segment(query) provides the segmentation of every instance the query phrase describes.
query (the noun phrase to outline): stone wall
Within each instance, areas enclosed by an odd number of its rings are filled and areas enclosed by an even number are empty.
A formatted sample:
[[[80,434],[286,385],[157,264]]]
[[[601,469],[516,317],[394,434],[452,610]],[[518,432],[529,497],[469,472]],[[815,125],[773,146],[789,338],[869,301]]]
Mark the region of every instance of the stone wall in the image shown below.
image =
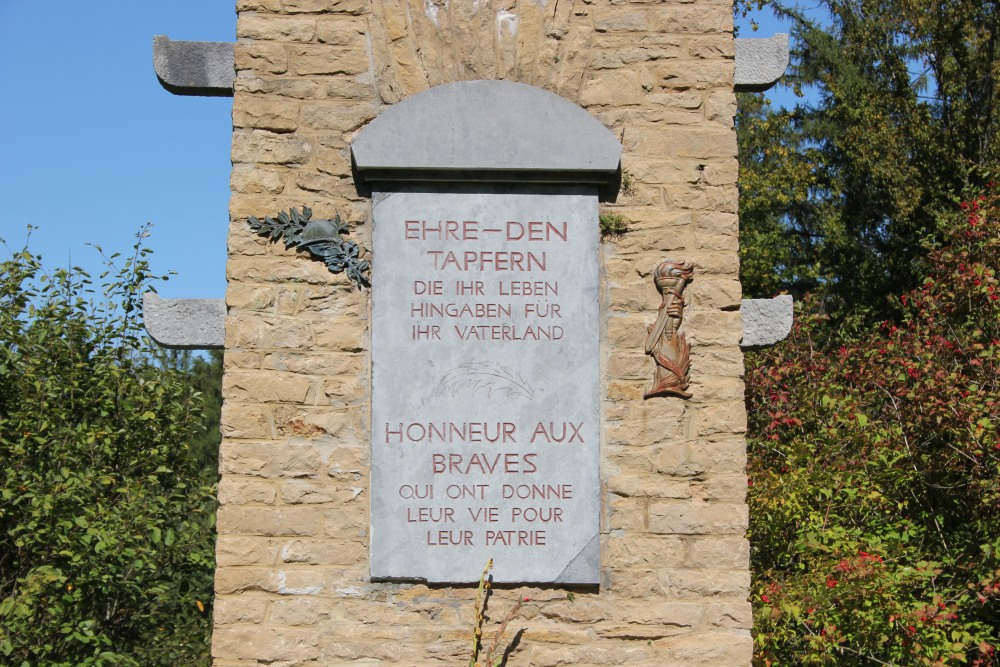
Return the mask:
[[[213,648],[217,667],[272,665],[346,666],[467,664],[475,588],[376,583],[368,580],[369,368],[369,297],[312,259],[251,234],[245,219],[307,205],[318,219],[340,213],[355,226],[354,238],[369,248],[370,204],[356,193],[350,173],[349,141],[380,109],[429,87],[461,79],[511,79],[549,89],[585,108],[622,139],[626,181],[614,209],[632,222],[626,237],[602,243],[604,319],[603,368],[602,583],[599,589],[529,589],[520,622],[525,634],[509,665],[749,665],[751,652],[745,461],[738,242],[731,2],[718,0],[656,2],[436,0],[238,0],[231,215],[229,251],[217,586]],[[642,346],[660,300],[649,274],[663,257],[694,261],[696,274],[686,293],[685,327],[692,349],[692,399],[642,399],[654,369]],[[495,594],[494,616],[517,594],[503,589]]]

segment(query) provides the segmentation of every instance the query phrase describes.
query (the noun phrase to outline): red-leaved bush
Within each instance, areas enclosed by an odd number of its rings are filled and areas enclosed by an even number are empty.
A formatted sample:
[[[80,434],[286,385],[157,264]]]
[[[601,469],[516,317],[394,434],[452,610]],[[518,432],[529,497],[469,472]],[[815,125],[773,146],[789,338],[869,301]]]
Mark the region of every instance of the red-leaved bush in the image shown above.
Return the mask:
[[[748,355],[747,400],[751,426],[749,463],[756,665],[1000,665],[1000,380],[1000,187],[964,202],[957,220],[946,225],[944,242],[929,256],[929,274],[920,288],[899,297],[903,318],[834,339],[814,303],[805,302],[789,340],[771,349]]]

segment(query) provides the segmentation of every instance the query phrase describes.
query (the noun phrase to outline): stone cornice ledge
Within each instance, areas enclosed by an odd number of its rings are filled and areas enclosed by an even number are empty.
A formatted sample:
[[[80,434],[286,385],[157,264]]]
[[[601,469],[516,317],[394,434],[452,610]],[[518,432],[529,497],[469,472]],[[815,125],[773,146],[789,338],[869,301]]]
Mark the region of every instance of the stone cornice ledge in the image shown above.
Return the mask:
[[[234,53],[234,44],[226,42],[174,41],[163,35],[153,37],[153,66],[158,79],[163,87],[170,92],[178,95],[201,96],[232,96],[235,78]]]
[[[156,74],[162,86],[173,94],[199,96],[232,96],[235,78],[234,55],[234,43],[224,42],[173,41],[165,36],[155,36],[153,44],[153,61]],[[735,38],[736,55],[735,90],[739,92],[759,92],[772,87],[784,73],[789,63],[789,36],[783,32],[768,38]]]
[[[144,321],[146,329],[152,339],[163,347],[174,349],[209,349],[222,348],[224,340],[224,325],[227,312],[224,299],[161,299],[154,293],[147,293],[144,297]],[[741,306],[744,333],[741,345],[744,349],[762,347],[774,344],[786,338],[790,332],[793,319],[793,300],[791,296],[783,295],[770,299],[744,299]]]
[[[154,341],[165,348],[174,349],[216,349],[224,347],[224,328],[227,311],[224,299],[163,299],[151,292],[143,296],[143,318],[146,331]]]
[[[789,34],[779,33],[769,38],[735,38],[736,55],[735,60],[736,65],[734,86],[735,92],[760,92],[771,88],[783,75],[789,65]]]

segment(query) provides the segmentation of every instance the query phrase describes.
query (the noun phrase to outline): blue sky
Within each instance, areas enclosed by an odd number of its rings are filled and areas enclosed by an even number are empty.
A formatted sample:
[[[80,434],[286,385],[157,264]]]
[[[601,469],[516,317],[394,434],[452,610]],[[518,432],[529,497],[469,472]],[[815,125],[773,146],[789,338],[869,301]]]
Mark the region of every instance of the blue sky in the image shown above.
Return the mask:
[[[159,33],[180,40],[231,41],[235,38],[235,0],[104,0],[88,3],[50,3],[0,0],[0,121],[4,130],[0,153],[0,236],[13,251],[25,245],[28,224],[35,227],[28,246],[51,268],[79,265],[96,277],[101,271],[101,257],[87,243],[101,245],[107,253],[130,250],[136,232],[148,221],[154,225],[147,243],[153,250],[153,270],[177,274],[157,288],[163,297],[211,298],[224,296],[231,137],[231,98],[176,97],[160,87],[152,68],[152,38]],[[766,37],[785,28],[760,15],[758,32],[743,27],[741,37]]]
[[[102,259],[87,243],[99,244],[108,252],[128,250],[142,224],[152,222],[153,268],[159,272],[174,271],[178,274],[158,289],[163,296],[216,297],[224,296],[231,116],[231,98],[176,97],[161,88],[152,69],[152,38],[161,33],[176,39],[231,41],[235,38],[235,2],[231,0],[103,0],[89,3],[0,0],[0,118],[4,131],[0,151],[0,236],[13,251],[24,246],[28,224],[35,227],[28,246],[51,268],[78,265],[98,276]]]

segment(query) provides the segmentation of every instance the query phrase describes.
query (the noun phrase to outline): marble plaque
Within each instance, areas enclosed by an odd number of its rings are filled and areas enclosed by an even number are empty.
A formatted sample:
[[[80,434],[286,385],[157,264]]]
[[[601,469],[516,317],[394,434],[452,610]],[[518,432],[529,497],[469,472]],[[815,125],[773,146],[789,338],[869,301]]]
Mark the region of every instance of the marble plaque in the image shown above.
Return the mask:
[[[454,191],[373,192],[371,574],[374,579],[412,579],[443,582],[477,582],[487,560],[493,558],[495,582],[590,584],[599,583],[599,506],[600,384],[597,197],[594,189],[564,188],[534,192],[479,187]]]

